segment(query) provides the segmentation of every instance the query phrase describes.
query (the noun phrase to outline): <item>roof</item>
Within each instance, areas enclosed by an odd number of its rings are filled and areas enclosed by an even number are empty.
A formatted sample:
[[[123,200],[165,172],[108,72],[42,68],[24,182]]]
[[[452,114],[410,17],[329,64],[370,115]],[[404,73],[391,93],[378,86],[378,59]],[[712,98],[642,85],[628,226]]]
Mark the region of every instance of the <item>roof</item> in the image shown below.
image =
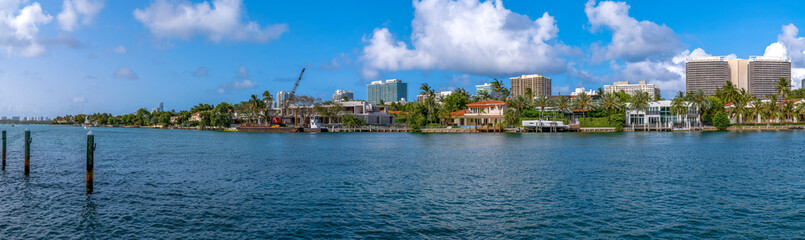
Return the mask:
[[[466,111],[467,110],[459,110],[461,111],[451,112],[451,116],[464,116]]]
[[[398,114],[407,114],[407,113],[402,111],[398,111],[388,110],[384,109],[379,112],[383,113]]]
[[[486,107],[493,106],[505,105],[505,102],[494,100],[490,100],[492,101],[483,101],[467,104],[467,107],[470,108],[482,108]]]

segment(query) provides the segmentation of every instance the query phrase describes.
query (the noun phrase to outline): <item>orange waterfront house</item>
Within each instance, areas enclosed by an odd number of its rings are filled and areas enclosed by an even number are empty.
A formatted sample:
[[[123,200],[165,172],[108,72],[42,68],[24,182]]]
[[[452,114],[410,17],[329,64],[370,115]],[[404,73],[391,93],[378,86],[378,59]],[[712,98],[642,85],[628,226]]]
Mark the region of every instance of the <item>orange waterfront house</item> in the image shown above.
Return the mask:
[[[483,101],[467,104],[467,109],[451,113],[453,117],[453,123],[459,126],[468,126],[485,125],[489,124],[496,125],[504,122],[504,115],[506,108],[506,103],[502,101],[493,100],[491,101]]]

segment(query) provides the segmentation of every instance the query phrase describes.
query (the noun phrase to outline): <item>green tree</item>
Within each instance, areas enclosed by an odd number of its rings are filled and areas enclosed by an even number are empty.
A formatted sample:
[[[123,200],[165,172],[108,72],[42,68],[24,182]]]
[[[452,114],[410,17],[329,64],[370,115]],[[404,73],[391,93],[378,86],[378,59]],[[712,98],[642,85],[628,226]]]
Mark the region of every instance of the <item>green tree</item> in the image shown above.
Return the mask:
[[[778,97],[782,100],[788,99],[787,97],[789,96],[791,87],[790,81],[786,78],[784,77],[780,77],[775,86],[775,90]]]
[[[688,94],[688,97],[690,102],[690,106],[694,108],[698,114],[697,119],[698,124],[701,126],[701,116],[704,114],[702,109],[706,109],[710,108],[711,100],[707,96],[702,89],[697,89],[697,91],[692,92]]]
[[[577,96],[574,103],[575,107],[582,112],[582,123],[586,123],[586,112],[589,108],[591,105],[591,98],[585,93],[587,92],[582,92],[577,95]]]
[[[351,114],[345,114],[341,116],[341,121],[342,125],[349,127],[355,127],[362,126],[365,124],[365,120],[361,118],[355,116]]]
[[[606,94],[601,95],[601,98],[598,103],[600,108],[606,111],[608,119],[609,124],[613,123],[612,122],[611,115],[612,115],[612,111],[616,111],[621,108],[621,103],[618,102],[618,98],[613,94],[609,93],[604,93]]]
[[[714,126],[720,130],[724,130],[728,128],[730,125],[730,121],[727,115],[727,113],[720,111],[721,112],[717,112],[714,116],[713,121]]]
[[[685,100],[685,94],[681,90],[673,100],[672,98],[670,112],[673,114],[677,116],[678,122],[683,123],[681,122],[686,122],[687,117],[683,117],[682,115],[687,115],[688,111],[689,105]]]
[[[539,95],[534,101],[535,105],[540,108],[540,119],[544,118],[543,117],[545,108],[551,106],[552,104],[552,102],[549,97],[544,95]]]
[[[643,114],[648,114],[649,103],[650,99],[651,99],[649,94],[645,92],[641,91],[640,91],[635,92],[631,97],[631,102],[630,109],[637,111],[638,113],[641,111],[645,113]],[[648,123],[644,123],[644,128],[646,128]]]

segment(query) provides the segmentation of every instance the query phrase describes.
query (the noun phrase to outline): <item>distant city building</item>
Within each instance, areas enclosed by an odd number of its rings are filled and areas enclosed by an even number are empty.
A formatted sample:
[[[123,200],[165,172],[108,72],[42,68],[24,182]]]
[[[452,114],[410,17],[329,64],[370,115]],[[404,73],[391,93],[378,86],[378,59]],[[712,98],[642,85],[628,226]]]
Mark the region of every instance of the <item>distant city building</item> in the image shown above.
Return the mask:
[[[347,101],[350,101],[354,99],[354,96],[353,91],[343,90],[335,90],[337,91],[333,94],[332,99],[334,101],[343,101],[345,97]]]
[[[728,81],[740,89],[744,89],[752,95],[759,98],[776,93],[774,89],[778,80],[783,77],[791,81],[791,65],[790,58],[770,57],[751,57],[748,59],[726,59],[725,57],[712,56],[704,57],[690,58],[686,60],[686,91],[690,92],[701,89],[707,94],[712,95]]]
[[[604,85],[604,93],[614,93],[622,91],[630,95],[634,95],[636,92],[641,91],[648,93],[651,99],[655,99],[655,96],[659,96],[661,91],[659,87],[655,86],[655,84],[649,84],[645,81],[639,81],[638,84],[631,84],[627,81],[620,81],[612,83],[614,85]]]
[[[276,95],[275,94],[275,99],[273,108],[279,108],[281,107],[283,102],[290,98],[291,96],[290,92],[284,91],[278,91]]]
[[[748,92],[754,96],[760,98],[778,93],[775,89],[780,78],[785,78],[790,84],[791,80],[791,65],[790,58],[768,57],[750,57],[748,65],[749,77],[749,87]]]
[[[163,112],[164,110],[164,106],[162,102],[160,102],[159,106],[155,108],[153,108],[151,109],[151,113]]]
[[[802,79],[801,82],[800,88],[803,89],[801,88],[805,88],[805,79]]]
[[[18,116],[14,116],[10,118],[12,119],[10,120],[15,121],[20,121],[20,117]]]
[[[408,95],[407,88],[407,84],[401,80],[397,79],[391,79],[384,81],[374,81],[367,85],[367,98],[368,102],[375,104],[397,102],[405,101]]]
[[[476,85],[476,94],[478,94],[483,91],[491,94],[493,91],[491,83],[485,83],[481,85]]]
[[[442,91],[438,92],[435,92],[434,97],[435,102],[440,103],[442,99],[443,99],[454,92],[451,91]],[[427,98],[427,96],[421,94],[417,96],[417,102],[424,102]]]
[[[526,89],[531,89],[533,96],[550,96],[552,89],[552,79],[547,77],[542,76],[538,74],[533,74],[531,75],[523,75],[518,77],[514,77],[510,78],[511,95],[512,97],[516,96],[525,95],[527,90]]]
[[[0,120],[7,120],[7,117],[6,116],[2,116],[1,118],[0,116]]]
[[[592,89],[585,91],[585,88],[575,88],[575,91],[570,94],[573,97],[577,96],[581,93],[587,93],[585,94],[591,97],[598,96],[598,92],[597,91]]]

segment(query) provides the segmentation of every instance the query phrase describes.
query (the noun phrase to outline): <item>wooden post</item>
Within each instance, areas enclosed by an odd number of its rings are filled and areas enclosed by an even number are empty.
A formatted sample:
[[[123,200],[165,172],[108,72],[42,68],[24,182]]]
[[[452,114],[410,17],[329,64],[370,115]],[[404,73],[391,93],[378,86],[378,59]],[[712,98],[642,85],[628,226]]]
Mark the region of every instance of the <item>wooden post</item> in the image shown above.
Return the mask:
[[[6,165],[6,130],[3,130],[2,133],[2,169],[4,172]]]
[[[94,139],[94,135],[92,131],[87,132],[87,153],[86,168],[87,166],[86,173],[86,190],[87,194],[93,193],[93,181],[94,157],[94,153],[96,146]]]
[[[31,144],[30,129],[26,128],[24,132],[24,173],[26,176],[30,174],[30,142]]]

